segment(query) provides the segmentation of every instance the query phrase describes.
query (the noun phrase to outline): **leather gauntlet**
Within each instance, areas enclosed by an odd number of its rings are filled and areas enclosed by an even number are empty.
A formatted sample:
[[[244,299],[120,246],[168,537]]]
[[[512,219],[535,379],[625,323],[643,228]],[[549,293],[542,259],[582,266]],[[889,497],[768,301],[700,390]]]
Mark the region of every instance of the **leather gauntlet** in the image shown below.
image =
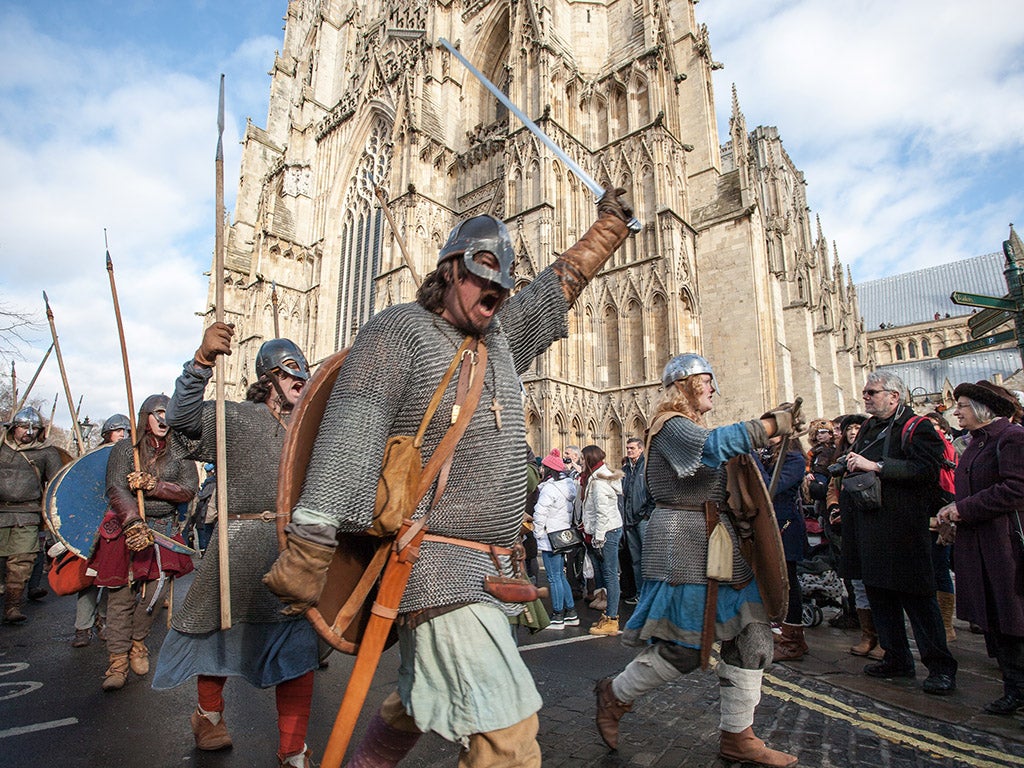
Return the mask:
[[[144,471],[133,471],[127,475],[127,483],[130,490],[135,491],[141,490],[145,492],[153,491],[157,484],[157,478],[151,474]]]
[[[784,436],[797,434],[801,432],[805,425],[804,417],[800,404],[783,403],[763,415],[762,419],[774,418],[776,425],[776,430],[773,436],[778,435]]]
[[[328,569],[334,554],[335,548],[314,543],[289,533],[286,545],[271,569],[262,579],[263,583],[286,604],[282,611],[283,615],[298,615],[304,613],[306,609],[317,604],[325,584]]]
[[[589,282],[600,270],[607,260],[628,236],[629,230],[626,223],[633,214],[620,200],[620,196],[625,191],[621,189],[608,189],[598,203],[599,218],[581,238],[555,261],[552,268],[559,277],[567,304],[572,305]]]
[[[201,365],[209,368],[213,368],[217,356],[222,354],[231,355],[230,343],[234,332],[234,324],[219,323],[215,322],[205,330],[202,342],[194,356],[194,360]]]
[[[147,524],[140,518],[134,518],[126,523],[123,527],[126,545],[131,552],[138,552],[143,550],[152,545],[154,541],[152,532]]]

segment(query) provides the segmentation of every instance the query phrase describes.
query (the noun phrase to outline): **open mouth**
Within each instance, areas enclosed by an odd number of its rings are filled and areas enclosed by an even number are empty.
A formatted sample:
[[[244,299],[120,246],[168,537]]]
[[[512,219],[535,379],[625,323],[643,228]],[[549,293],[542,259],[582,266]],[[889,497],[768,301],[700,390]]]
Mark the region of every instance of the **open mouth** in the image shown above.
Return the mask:
[[[481,297],[479,304],[484,311],[488,313],[492,313],[496,310],[500,300],[500,296],[497,294],[490,293]]]

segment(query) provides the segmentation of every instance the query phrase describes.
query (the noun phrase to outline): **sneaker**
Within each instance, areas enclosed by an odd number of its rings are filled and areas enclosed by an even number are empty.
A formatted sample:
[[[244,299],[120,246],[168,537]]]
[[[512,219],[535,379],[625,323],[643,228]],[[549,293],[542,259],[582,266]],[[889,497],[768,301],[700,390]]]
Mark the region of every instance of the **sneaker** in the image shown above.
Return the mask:
[[[601,619],[589,629],[589,634],[594,635],[615,636],[620,634],[618,617],[610,617],[606,615],[602,615]]]
[[[565,611],[564,622],[565,626],[580,626],[580,621],[577,612],[574,608]]]
[[[623,602],[627,605],[637,605],[639,601],[638,596],[629,596],[631,597],[624,598]]]
[[[560,630],[564,629],[565,621],[563,612],[557,611],[551,614],[548,628],[554,630]]]

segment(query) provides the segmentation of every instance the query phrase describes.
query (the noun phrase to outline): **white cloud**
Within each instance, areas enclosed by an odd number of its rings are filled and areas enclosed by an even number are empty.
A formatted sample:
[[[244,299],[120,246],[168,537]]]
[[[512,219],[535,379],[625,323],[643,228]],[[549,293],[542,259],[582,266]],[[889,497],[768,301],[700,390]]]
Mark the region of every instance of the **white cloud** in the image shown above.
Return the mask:
[[[809,205],[820,215],[826,237],[837,242],[841,258],[852,267],[857,281],[999,250],[1008,223],[1024,211],[1024,194],[1012,178],[1024,171],[1024,30],[1011,3],[983,0],[967,11],[954,0],[908,0],[896,4],[875,0],[843,4],[793,0],[708,0],[697,7],[698,20],[708,24],[714,57],[726,66],[716,74],[716,90],[723,95],[735,83],[748,126],[777,125],[794,162],[807,174]],[[720,135],[727,136],[728,102],[719,99]]]

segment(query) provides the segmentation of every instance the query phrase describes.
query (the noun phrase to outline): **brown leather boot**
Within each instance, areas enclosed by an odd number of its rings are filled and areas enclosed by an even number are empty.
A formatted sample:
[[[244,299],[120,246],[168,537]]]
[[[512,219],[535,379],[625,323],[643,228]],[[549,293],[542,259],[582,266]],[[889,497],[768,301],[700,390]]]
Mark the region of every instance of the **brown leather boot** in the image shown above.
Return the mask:
[[[619,701],[615,696],[612,689],[612,678],[608,677],[598,682],[595,688],[597,703],[596,722],[599,733],[604,741],[610,749],[616,750],[619,736],[618,722],[625,713],[631,711],[632,704]]]
[[[956,633],[953,625],[953,621],[955,610],[955,597],[954,593],[946,592],[936,592],[936,596],[942,617],[945,630],[947,643],[954,641],[956,638]]]
[[[798,759],[794,756],[767,747],[765,743],[754,735],[751,727],[747,727],[744,731],[737,733],[725,731],[720,731],[720,756],[728,760],[765,766],[772,768],[789,768],[798,764]]]
[[[102,687],[103,691],[109,691],[121,689],[125,684],[127,679],[129,666],[128,653],[112,653],[109,657],[109,665],[106,671]]]
[[[197,708],[190,717],[190,723],[194,736],[197,749],[205,751],[214,751],[232,747],[232,740],[227,730],[225,721],[222,712],[218,723],[214,724]]]
[[[801,660],[808,650],[804,637],[804,626],[782,623],[782,630],[781,639],[774,645],[773,662]]]
[[[862,635],[859,643],[849,648],[849,653],[856,656],[867,656],[877,645],[877,635],[874,627],[870,609],[856,609],[860,623]]]
[[[149,651],[144,641],[140,640],[132,640],[132,646],[129,655],[130,666],[132,671],[139,676],[147,675],[150,669],[149,658]]]
[[[4,608],[3,621],[10,623],[17,623],[25,621],[27,617],[21,610],[22,600],[24,592],[24,586],[14,586],[7,583],[4,595]]]

